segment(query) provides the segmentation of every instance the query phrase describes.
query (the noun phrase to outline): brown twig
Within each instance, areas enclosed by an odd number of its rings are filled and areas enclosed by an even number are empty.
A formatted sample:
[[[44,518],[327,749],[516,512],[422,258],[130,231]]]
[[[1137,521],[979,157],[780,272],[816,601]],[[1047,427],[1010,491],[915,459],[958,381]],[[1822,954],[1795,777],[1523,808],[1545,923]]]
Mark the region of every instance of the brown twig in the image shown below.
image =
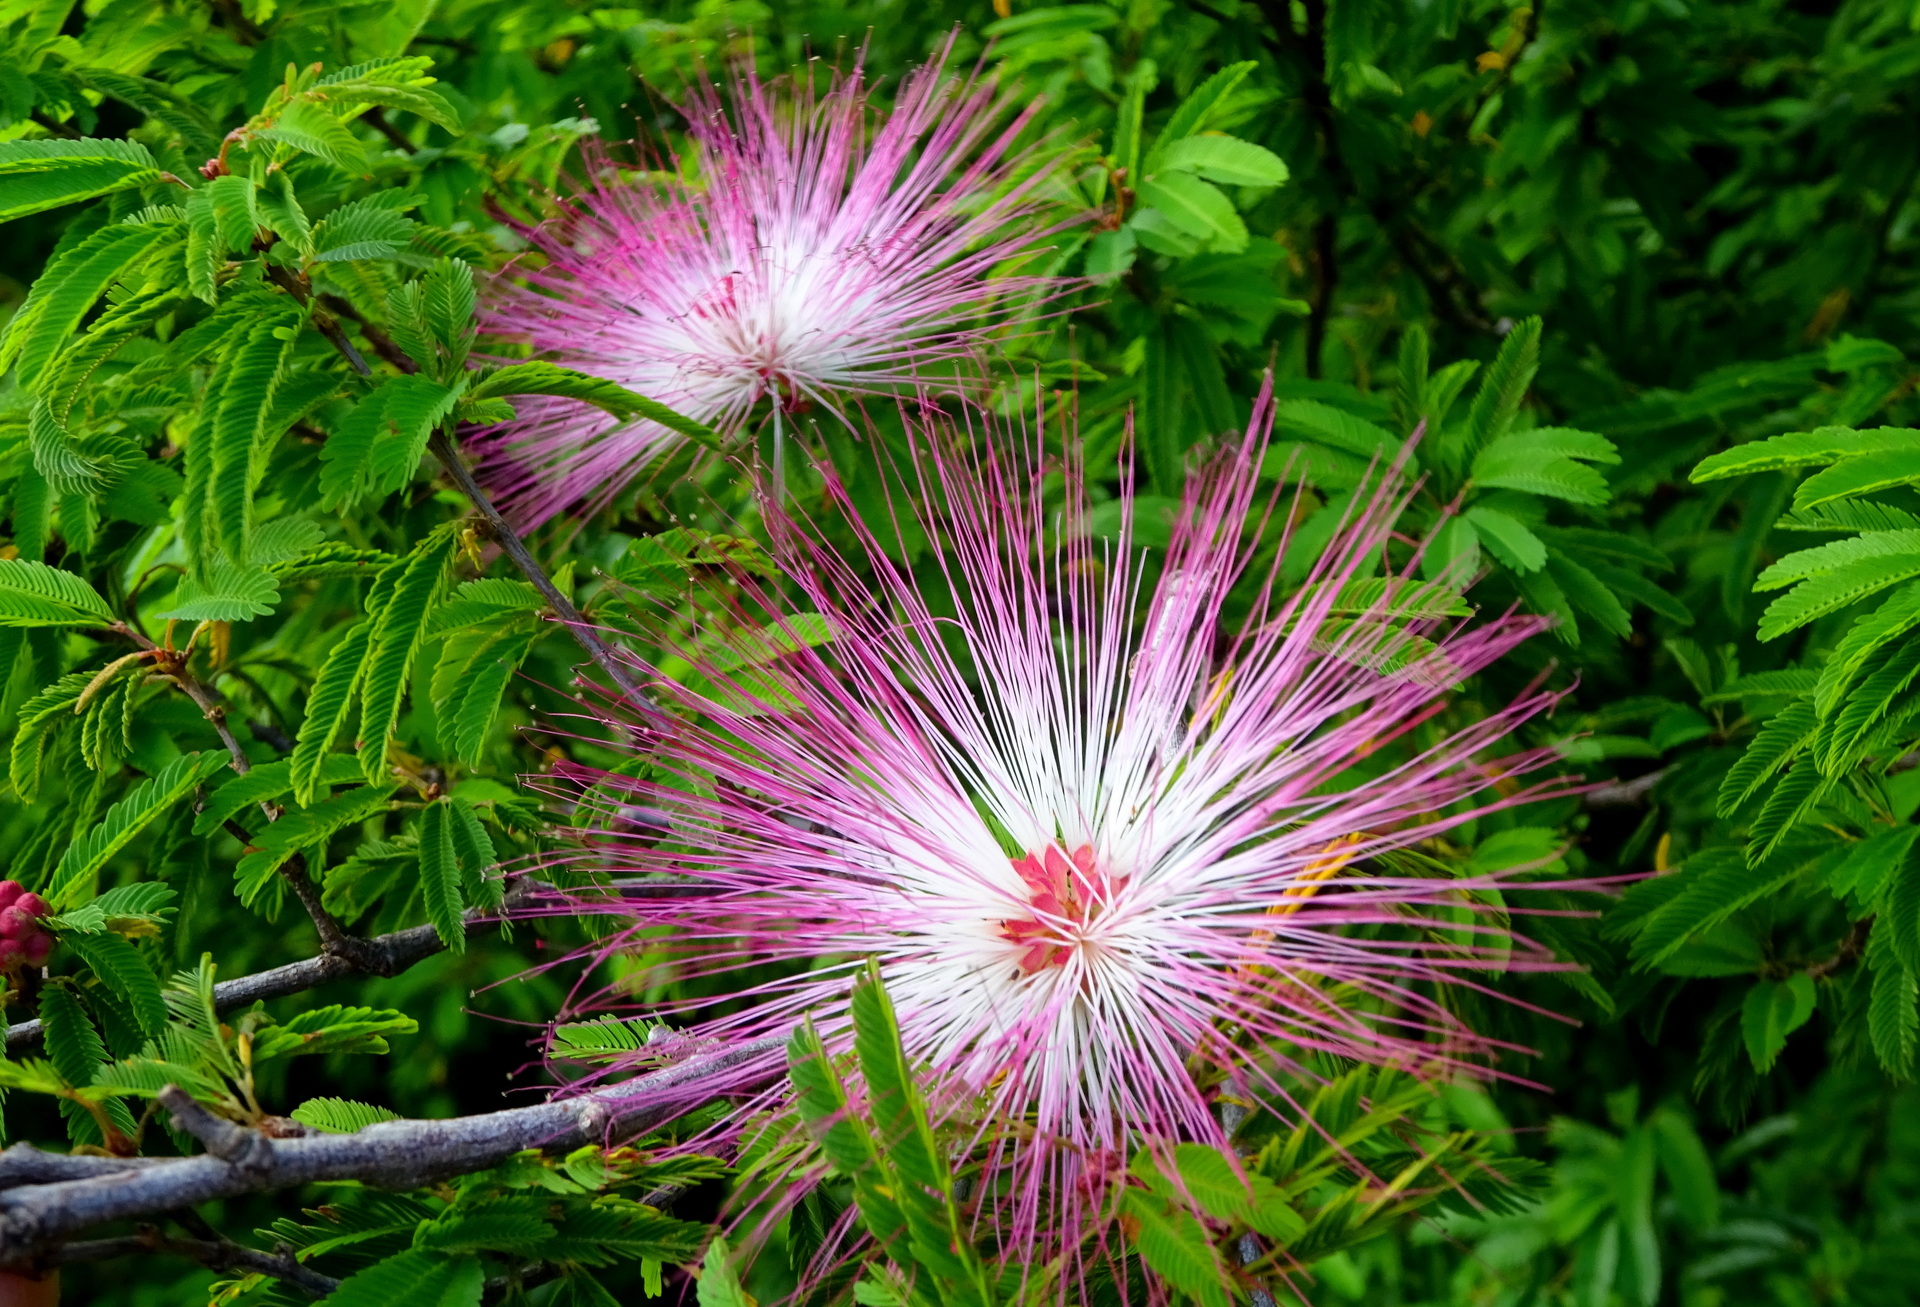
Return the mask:
[[[567,596],[558,589],[508,520],[500,512],[466,466],[445,430],[436,430],[428,445],[450,478],[486,523],[489,535],[553,609],[556,616],[634,709],[651,715],[653,710],[642,690],[619,655],[596,632]],[[360,375],[371,376],[373,371],[327,310],[337,307],[334,297],[324,295],[313,313],[316,326]],[[404,374],[417,373],[419,364],[347,305],[341,310],[354,316],[374,350]],[[276,283],[302,302],[313,300],[310,284],[285,269],[270,270]]]
[[[169,1253],[185,1257],[219,1273],[239,1270],[271,1276],[316,1299],[327,1296],[339,1287],[341,1281],[304,1266],[283,1247],[271,1254],[222,1239],[216,1240],[165,1235],[151,1225],[141,1227],[136,1235],[69,1243],[53,1250],[47,1260],[56,1265],[112,1259],[125,1256]]]
[[[382,109],[377,105],[369,108],[361,115],[362,119],[373,127],[397,149],[409,155],[414,154],[418,147],[391,123],[386,117]]]
[[[633,707],[651,713],[650,704],[617,653],[600,636],[564,593],[557,588],[528,550],[523,540],[490,500],[466,466],[445,430],[437,430],[429,440],[429,446],[447,473],[484,519],[493,540],[536,588],[561,621]]]
[[[1805,968],[1806,973],[1811,979],[1819,980],[1835,973],[1852,964],[1864,953],[1875,918],[1871,914],[1853,923],[1833,954]]]
[[[152,659],[156,672],[174,684],[200,709],[204,718],[212,725],[228,754],[233,772],[244,776],[252,770],[252,763],[227,723],[225,707],[210,688],[189,672],[190,650],[180,651],[158,646],[144,634],[124,622],[114,622],[112,629],[138,645]],[[313,884],[304,857],[296,852],[278,869],[315,925],[324,952],[350,954],[360,942],[349,935],[323,905],[319,889]],[[261,803],[262,812],[270,823],[279,819],[281,810],[269,803]],[[229,827],[245,845],[252,839],[245,830],[230,822]]]

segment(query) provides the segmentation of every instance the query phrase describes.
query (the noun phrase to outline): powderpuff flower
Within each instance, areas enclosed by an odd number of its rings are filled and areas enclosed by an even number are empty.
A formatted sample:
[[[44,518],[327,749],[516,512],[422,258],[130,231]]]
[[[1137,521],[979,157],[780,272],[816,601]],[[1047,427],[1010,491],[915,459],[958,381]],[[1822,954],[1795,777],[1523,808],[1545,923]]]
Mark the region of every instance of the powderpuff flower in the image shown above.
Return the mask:
[[[938,418],[911,418],[921,450],[919,528],[941,547],[917,570],[897,562],[901,542],[865,536],[857,557],[775,513],[775,551],[812,618],[741,615],[750,639],[700,663],[706,692],[662,684],[688,715],[650,760],[650,778],[581,773],[624,813],[651,813],[645,839],[612,832],[584,856],[604,872],[685,875],[672,898],[618,904],[641,931],[634,944],[732,1001],[717,1016],[710,997],[665,1010],[696,1018],[686,1038],[766,1039],[811,1018],[831,1050],[849,1043],[849,994],[873,958],[895,1006],[906,1051],[930,1075],[934,1100],[1011,1125],[1033,1185],[1017,1226],[1044,1227],[1037,1194],[1085,1191],[1146,1143],[1223,1141],[1217,1092],[1282,1104],[1286,1077],[1319,1053],[1428,1071],[1462,1066],[1497,1047],[1460,1024],[1438,991],[1449,984],[1484,987],[1491,971],[1553,967],[1552,958],[1472,907],[1496,881],[1429,871],[1398,855],[1468,820],[1566,786],[1515,782],[1557,755],[1511,748],[1507,737],[1556,698],[1539,687],[1477,719],[1442,727],[1450,689],[1543,627],[1513,613],[1469,627],[1450,591],[1379,572],[1408,490],[1394,469],[1354,506],[1302,589],[1283,597],[1263,552],[1282,529],[1255,493],[1273,407],[1263,393],[1245,438],[1193,474],[1163,556],[1136,544],[1125,494],[1117,543],[1095,539],[1083,471],[1045,467],[1023,432],[998,429],[963,453]]]
[[[761,399],[772,399],[777,452],[783,415],[812,403],[834,412],[847,396],[909,386],[961,358],[1053,282],[1037,276],[992,275],[1030,246],[1038,190],[1049,175],[1016,146],[1037,105],[1016,112],[1010,96],[986,81],[944,75],[945,52],[903,80],[892,112],[872,129],[869,93],[858,66],[825,91],[764,84],[747,69],[732,80],[731,113],[711,85],[696,89],[686,114],[698,154],[698,181],[660,173],[631,181],[600,159],[595,183],[562,217],[524,233],[545,264],[497,285],[482,322],[487,333],[528,342],[540,355],[635,390],[728,435],[738,432]],[[578,502],[597,508],[683,437],[645,418],[607,431],[604,414],[575,400],[519,400],[517,418],[479,437],[483,475],[520,523],[533,525]]]

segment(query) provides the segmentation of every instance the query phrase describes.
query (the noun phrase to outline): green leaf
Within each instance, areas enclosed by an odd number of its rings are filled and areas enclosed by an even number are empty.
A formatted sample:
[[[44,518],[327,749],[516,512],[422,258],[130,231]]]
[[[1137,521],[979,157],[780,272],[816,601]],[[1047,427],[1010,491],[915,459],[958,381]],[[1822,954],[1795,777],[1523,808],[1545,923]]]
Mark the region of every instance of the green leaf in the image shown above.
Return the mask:
[[[285,108],[270,125],[256,132],[257,138],[278,143],[319,158],[346,172],[359,174],[365,171],[367,162],[364,150],[351,130],[322,105],[313,101],[297,100]]]
[[[1757,634],[1762,642],[1773,640],[1813,621],[1854,604],[1886,588],[1920,576],[1920,548],[1884,556],[1868,556],[1807,579],[1771,603],[1762,615]],[[1794,555],[1762,573],[1762,583],[1769,575],[1800,556]]]
[[[1517,519],[1496,509],[1477,506],[1467,509],[1460,518],[1470,524],[1475,535],[1500,562],[1516,572],[1538,572],[1547,562],[1547,546],[1530,529]]]
[[[391,785],[358,787],[305,808],[289,811],[254,837],[254,848],[242,856],[235,868],[235,890],[243,905],[252,906],[274,872],[302,850],[319,848],[338,832],[388,810],[393,791]]]
[[[555,1028],[550,1051],[553,1056],[568,1060],[589,1061],[621,1061],[646,1048],[648,1039],[656,1027],[640,1019],[623,1019],[606,1016],[591,1021],[563,1024]]]
[[[0,223],[71,203],[154,183],[163,176],[147,147],[131,140],[93,139],[46,139],[0,142]]]
[[[1546,565],[1548,571],[1568,599],[1584,613],[1617,636],[1626,636],[1632,632],[1631,616],[1625,607],[1591,570],[1565,554],[1549,555]]]
[[[428,329],[439,346],[445,361],[443,375],[451,376],[464,367],[477,329],[475,324],[476,292],[472,267],[463,262],[445,257],[437,261],[422,281],[422,304]]]
[[[1507,334],[1472,401],[1467,420],[1468,453],[1476,452],[1505,433],[1516,415],[1538,368],[1542,321],[1537,317],[1529,317],[1516,324]]]
[[[542,1217],[551,1208],[545,1199],[531,1196],[512,1195],[474,1202],[467,1202],[429,1222],[423,1223],[414,1234],[415,1248],[451,1251],[491,1251],[523,1256],[535,1254],[552,1242],[557,1230]]]
[[[472,1255],[452,1256],[426,1251],[410,1250],[388,1258],[350,1276],[322,1301],[328,1307],[475,1307],[480,1307],[485,1283],[485,1270],[482,1263]]]
[[[1762,591],[1777,589],[1808,579],[1837,573],[1857,563],[1890,558],[1920,557],[1920,530],[1897,530],[1870,533],[1794,552],[1785,556],[1765,569],[1755,581],[1755,590]]]
[[[1909,856],[1896,866],[1882,901],[1882,917],[1876,922],[1875,935],[1885,928],[1893,957],[1910,973],[1920,975],[1920,860]]]
[[[1208,125],[1224,108],[1233,93],[1257,66],[1252,60],[1227,65],[1210,75],[1186,97],[1175,110],[1157,139],[1146,166],[1150,173],[1157,166],[1161,153],[1173,145],[1206,129]]]
[[[500,902],[501,886],[499,879],[490,875],[498,860],[493,844],[472,805],[458,796],[449,796],[444,802],[447,808],[449,828],[460,869],[462,890],[467,901],[477,906],[494,907]]]
[[[102,821],[68,846],[55,869],[46,895],[56,909],[73,908],[90,896],[93,877],[148,824],[229,763],[225,754],[214,749],[203,753],[184,754],[111,807]]]
[[[385,192],[339,207],[314,228],[315,262],[339,262],[391,258],[407,247],[418,224],[396,209],[409,202],[402,192]]]
[[[254,495],[265,470],[269,451],[282,433],[268,425],[278,387],[298,345],[298,317],[289,311],[263,318],[236,351],[224,373],[219,405],[212,424],[205,506],[216,528],[212,535],[233,562],[242,562],[249,557]],[[210,572],[211,558],[200,571]]]
[[[1805,859],[1785,856],[1752,869],[1737,849],[1712,848],[1693,855],[1668,880],[1666,888],[1671,896],[1665,904],[1640,921],[1629,952],[1638,967],[1656,967],[1672,959],[1692,938],[1794,881],[1804,871]]]
[[[1920,441],[1904,448],[1878,450],[1844,460],[1806,479],[1795,490],[1793,504],[1796,511],[1807,511],[1832,503],[1920,481]]]
[[[1475,485],[1484,489],[1506,489],[1561,499],[1573,503],[1597,505],[1606,503],[1611,492],[1603,476],[1583,463],[1526,447],[1523,441],[1509,436],[1488,446],[1474,459],[1471,476]]]
[[[1910,1079],[1914,1071],[1916,1036],[1920,1031],[1920,985],[1916,985],[1915,972],[1895,956],[1891,941],[1891,932],[1877,922],[1868,939],[1866,959],[1872,978],[1868,1019],[1870,1040],[1883,1069],[1897,1078]]]
[[[385,1108],[337,1098],[318,1097],[305,1100],[290,1115],[292,1119],[310,1127],[329,1133],[344,1134],[356,1133],[367,1126],[385,1121],[401,1119],[397,1114]]]
[[[71,625],[106,626],[114,620],[105,600],[86,581],[68,572],[41,563],[17,558],[0,560],[0,627],[62,626]]]
[[[255,208],[260,222],[303,255],[312,253],[311,225],[297,196],[288,173],[283,170],[271,173],[255,194]]]
[[[447,641],[433,683],[442,741],[461,761],[478,766],[492,724],[515,672],[545,630],[516,623],[497,631],[484,630],[458,635]]]
[[[417,1033],[417,1021],[396,1010],[336,1005],[303,1010],[281,1025],[266,1025],[255,1032],[253,1052],[255,1063],[297,1055],[360,1054],[383,1054],[390,1051],[386,1036]]]
[[[421,816],[419,853],[420,887],[428,918],[441,939],[452,952],[463,953],[465,945],[461,880],[446,804],[435,803],[427,806]]]
[[[1228,197],[1212,184],[1185,173],[1170,172],[1142,180],[1136,189],[1141,203],[1162,213],[1180,230],[1221,253],[1235,253],[1245,248],[1249,237],[1245,225]]]
[[[203,190],[216,234],[225,250],[241,252],[250,251],[261,225],[256,202],[257,187],[250,178],[235,173],[213,179]]]
[[[1844,859],[1828,873],[1828,886],[1837,897],[1855,896],[1859,902],[1870,904],[1877,901],[1882,890],[1892,883],[1895,874],[1911,855],[1915,840],[1920,837],[1920,827],[1909,824],[1886,829],[1856,843]]]
[[[236,776],[215,789],[195,819],[192,829],[196,835],[207,835],[254,804],[274,801],[294,789],[292,760],[283,760],[254,766],[249,772]],[[334,755],[324,760],[315,779],[319,787],[362,780],[357,760]]]
[[[1844,458],[1881,450],[1913,449],[1920,445],[1920,431],[1886,428],[1859,431],[1833,425],[1808,432],[1789,433],[1741,445],[1706,458],[1691,472],[1691,480],[1697,484],[1752,473],[1831,463]]]
[[[1128,1189],[1125,1194],[1125,1213],[1137,1226],[1132,1242],[1149,1267],[1172,1286],[1193,1298],[1204,1307],[1230,1307],[1227,1286],[1230,1282],[1202,1225],[1189,1213],[1168,1207],[1164,1201],[1146,1190]]]
[[[1286,1243],[1305,1229],[1305,1223],[1287,1202],[1270,1179],[1254,1170],[1238,1173],[1219,1148],[1193,1143],[1177,1144],[1172,1155],[1180,1182],[1176,1189],[1154,1171],[1163,1195],[1193,1200],[1206,1214],[1218,1220],[1242,1223],[1273,1239]],[[1142,1154],[1152,1166],[1151,1155]]]
[[[97,1031],[78,1000],[66,985],[57,985],[45,990],[40,999],[41,1017],[45,1031],[45,1043],[49,1056],[61,1079],[69,1086],[85,1086],[91,1082],[97,1069],[108,1061],[106,1051]]]
[[[1800,972],[1781,982],[1762,981],[1750,989],[1743,1003],[1741,1028],[1744,1042],[1755,1070],[1763,1073],[1769,1070],[1785,1046],[1788,1036],[1808,1020],[1816,1005],[1814,982],[1806,973]]]
[[[387,776],[386,747],[399,716],[403,693],[419,648],[424,641],[428,615],[443,592],[457,542],[457,522],[437,527],[406,557],[373,635],[362,685],[362,713],[359,751],[363,770],[370,783],[377,783]]]
[[[398,573],[396,568],[384,572],[368,603],[369,616],[360,621],[335,643],[313,684],[291,762],[291,782],[297,802],[310,803],[318,789],[327,754],[345,728],[354,694],[362,681],[375,625],[390,590],[390,579]]]
[[[1713,1164],[1698,1134],[1686,1118],[1669,1106],[1654,1112],[1647,1123],[1657,1142],[1655,1153],[1661,1171],[1666,1177],[1676,1208],[1684,1221],[1696,1232],[1712,1230],[1719,1226],[1721,1218],[1720,1192]]]
[[[262,568],[238,565],[225,557],[215,561],[204,583],[190,576],[182,580],[171,608],[154,614],[157,618],[194,622],[208,621],[243,622],[271,614],[280,597],[276,579]]]
[[[134,271],[169,235],[163,227],[116,224],[98,230],[74,246],[59,252],[35,283],[25,302],[9,321],[0,341],[0,368],[14,363],[19,384],[31,391],[57,353],[111,285]],[[11,146],[0,145],[0,156]]]
[[[1798,755],[1813,739],[1819,721],[1811,695],[1799,699],[1767,721],[1749,744],[1741,758],[1728,770],[1720,786],[1716,810],[1717,816],[1730,817],[1750,798],[1768,778]]]
[[[460,394],[458,387],[448,387],[418,375],[390,378],[361,400],[322,448],[321,493],[325,507],[346,507],[368,495],[386,495],[404,486],[413,476],[435,427],[451,412]]]
[[[731,1261],[725,1237],[716,1234],[705,1254],[696,1288],[697,1307],[759,1307],[758,1301],[745,1290]]]
[[[713,450],[724,449],[723,438],[710,427],[616,383],[541,360],[502,366],[484,374],[465,393],[473,400],[514,395],[549,395],[579,400],[604,410],[618,418],[627,419],[638,417],[652,421]]]
[[[10,780],[21,797],[30,802],[37,796],[42,762],[48,740],[61,723],[71,719],[72,709],[95,675],[91,670],[68,674],[30,698],[18,711],[15,735],[10,748]]]
[[[119,935],[114,933],[77,931],[63,933],[61,942],[74,949],[105,985],[130,1007],[144,1035],[156,1036],[167,1023],[168,1013],[160,983],[133,945]]]
[[[1205,180],[1225,185],[1268,188],[1277,186],[1288,180],[1290,170],[1281,158],[1263,147],[1231,136],[1207,135],[1187,137],[1176,142],[1162,154],[1159,166],[1165,170],[1194,172]]]
[[[1331,405],[1309,400],[1289,400],[1276,405],[1275,430],[1302,435],[1367,460],[1391,458],[1401,442],[1386,430]]]

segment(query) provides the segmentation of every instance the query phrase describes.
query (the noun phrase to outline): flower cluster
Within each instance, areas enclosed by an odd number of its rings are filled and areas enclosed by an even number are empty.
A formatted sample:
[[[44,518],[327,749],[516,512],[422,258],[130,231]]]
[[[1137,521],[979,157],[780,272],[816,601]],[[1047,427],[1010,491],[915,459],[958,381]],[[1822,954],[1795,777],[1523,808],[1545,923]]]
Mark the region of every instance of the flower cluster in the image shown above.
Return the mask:
[[[19,882],[0,879],[0,972],[16,974],[24,967],[39,967],[46,962],[54,946],[54,937],[40,924],[50,911],[49,906],[39,895],[26,891]]]
[[[1272,407],[1263,394],[1246,438],[1193,477],[1163,559],[1133,545],[1129,497],[1117,544],[1091,537],[1086,477],[1069,463],[1062,492],[1020,430],[980,431],[969,455],[938,419],[913,418],[923,453],[921,528],[947,543],[929,588],[869,536],[861,569],[802,523],[772,514],[780,563],[832,636],[744,679],[707,662],[708,695],[672,687],[694,722],[652,758],[654,780],[582,775],[621,802],[668,814],[669,837],[608,838],[590,855],[612,871],[683,874],[701,890],[623,908],[685,975],[737,976],[743,1008],[698,1022],[692,1037],[763,1038],[811,1018],[831,1047],[848,1037],[848,996],[867,958],[878,958],[909,1056],[932,1071],[944,1102],[970,1101],[1021,1139],[1012,1166],[1055,1195],[1086,1188],[1086,1168],[1155,1140],[1222,1142],[1216,1094],[1282,1104],[1285,1078],[1317,1053],[1417,1068],[1458,1066],[1497,1047],[1461,1024],[1434,991],[1492,971],[1554,967],[1552,957],[1473,911],[1496,881],[1425,870],[1395,856],[1469,820],[1561,786],[1511,783],[1556,757],[1551,750],[1501,753],[1506,737],[1556,698],[1538,688],[1489,716],[1440,728],[1450,689],[1544,625],[1512,614],[1472,626],[1420,599],[1434,588],[1377,572],[1406,490],[1395,475],[1357,505],[1298,593],[1282,596],[1269,569],[1247,575],[1265,524],[1286,531],[1254,498]],[[1244,578],[1256,593],[1251,615],[1231,621],[1223,606]],[[1021,1226],[1039,1225],[1031,1196]]]
[[[809,404],[837,411],[849,396],[913,385],[939,366],[968,355],[982,336],[1049,283],[1031,276],[996,275],[1034,239],[1028,223],[1044,173],[1023,176],[1018,140],[1028,119],[993,85],[944,75],[944,56],[904,79],[890,116],[870,129],[869,94],[857,68],[819,95],[803,84],[788,95],[746,71],[737,75],[730,115],[713,87],[697,89],[686,112],[698,152],[698,181],[663,172],[636,180],[600,159],[595,184],[558,218],[525,234],[545,262],[498,286],[485,315],[484,328],[579,370],[612,380],[729,434],[740,429],[761,399],[772,399],[775,418]],[[608,431],[604,414],[574,400],[522,399],[518,418],[479,437],[484,477],[515,518],[532,525],[582,500],[597,508],[681,436],[646,418]]]

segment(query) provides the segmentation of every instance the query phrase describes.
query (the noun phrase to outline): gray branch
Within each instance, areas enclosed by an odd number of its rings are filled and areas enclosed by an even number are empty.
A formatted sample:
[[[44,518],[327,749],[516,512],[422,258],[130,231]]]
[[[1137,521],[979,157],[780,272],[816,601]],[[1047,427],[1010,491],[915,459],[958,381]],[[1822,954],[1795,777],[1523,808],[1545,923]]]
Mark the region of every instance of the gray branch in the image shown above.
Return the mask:
[[[1612,781],[1597,786],[1585,792],[1584,803],[1588,809],[1605,809],[1637,806],[1644,803],[1653,790],[1670,772],[1672,768],[1662,768],[1625,781]]]
[[[324,952],[317,956],[216,984],[213,993],[215,1009],[222,1012],[304,991],[350,975],[393,977],[445,948],[433,926],[425,925],[366,939],[351,937],[351,952]],[[501,914],[529,907],[539,893],[552,892],[552,886],[533,880],[522,880],[510,889],[500,910],[493,912],[468,911],[465,927],[470,936],[498,923]],[[700,892],[700,885],[686,878],[661,876],[656,883],[621,889],[626,897],[659,897]],[[11,1055],[38,1042],[43,1033],[40,1020],[32,1019],[7,1026],[6,1051]]]
[[[646,1132],[716,1094],[750,1090],[781,1073],[778,1037],[695,1055],[678,1064],[592,1093],[542,1104],[447,1120],[402,1120],[378,1123],[355,1133],[278,1139],[216,1119],[171,1086],[162,1096],[177,1122],[219,1152],[167,1160],[74,1158],[73,1178],[19,1184],[0,1191],[0,1266],[39,1258],[81,1232],[111,1221],[145,1218],[227,1198],[319,1182],[354,1181],[391,1189],[413,1188],[488,1168],[529,1147],[568,1150],[592,1143],[606,1144]],[[0,1152],[0,1176],[41,1176],[54,1169],[51,1156],[23,1144]],[[763,1073],[738,1074],[758,1058]]]

